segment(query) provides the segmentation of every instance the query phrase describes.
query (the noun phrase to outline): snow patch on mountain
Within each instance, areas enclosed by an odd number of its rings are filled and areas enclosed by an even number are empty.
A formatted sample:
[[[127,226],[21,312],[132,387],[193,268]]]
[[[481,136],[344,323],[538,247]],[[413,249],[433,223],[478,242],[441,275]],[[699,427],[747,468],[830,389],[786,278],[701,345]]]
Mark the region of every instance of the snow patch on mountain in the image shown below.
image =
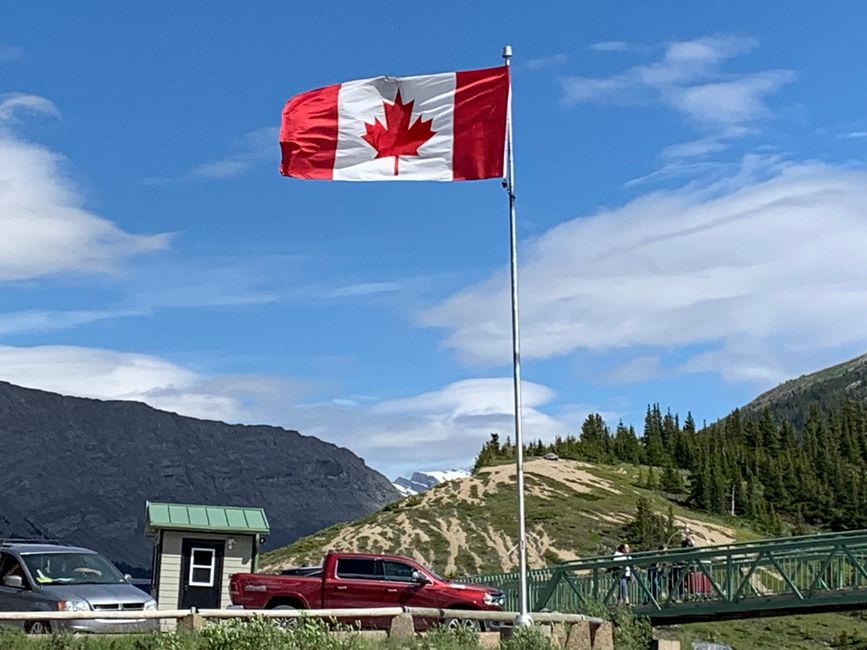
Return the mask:
[[[471,474],[464,470],[451,469],[453,470],[439,470],[417,471],[412,474],[410,478],[403,477],[399,477],[392,482],[393,486],[405,496],[418,494],[440,483],[452,480],[466,478]]]

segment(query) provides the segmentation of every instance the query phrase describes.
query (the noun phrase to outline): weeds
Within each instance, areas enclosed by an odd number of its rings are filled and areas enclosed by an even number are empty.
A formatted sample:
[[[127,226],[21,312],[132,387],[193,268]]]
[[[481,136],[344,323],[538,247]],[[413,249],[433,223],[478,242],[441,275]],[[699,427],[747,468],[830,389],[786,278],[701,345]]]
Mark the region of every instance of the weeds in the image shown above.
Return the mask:
[[[504,650],[546,650],[553,649],[551,642],[543,633],[541,629],[537,627],[522,627],[516,629],[510,637],[500,644]]]

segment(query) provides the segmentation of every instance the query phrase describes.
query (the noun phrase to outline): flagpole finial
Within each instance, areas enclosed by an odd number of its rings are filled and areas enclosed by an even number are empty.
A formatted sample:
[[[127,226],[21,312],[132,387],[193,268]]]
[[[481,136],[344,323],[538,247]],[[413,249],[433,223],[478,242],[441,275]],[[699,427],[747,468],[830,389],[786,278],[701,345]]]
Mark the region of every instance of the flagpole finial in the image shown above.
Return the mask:
[[[503,48],[502,54],[503,58],[506,60],[507,64],[512,56],[512,49],[511,45],[505,45]]]

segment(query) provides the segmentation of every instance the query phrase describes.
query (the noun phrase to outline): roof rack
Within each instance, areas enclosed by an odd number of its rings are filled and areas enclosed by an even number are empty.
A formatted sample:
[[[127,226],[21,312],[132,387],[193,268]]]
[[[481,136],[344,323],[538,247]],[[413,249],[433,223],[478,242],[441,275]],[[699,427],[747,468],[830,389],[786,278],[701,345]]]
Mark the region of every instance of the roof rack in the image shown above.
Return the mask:
[[[62,544],[61,540],[50,538],[22,538],[10,537],[8,538],[0,538],[0,547],[9,546],[15,544],[35,544],[58,545]]]

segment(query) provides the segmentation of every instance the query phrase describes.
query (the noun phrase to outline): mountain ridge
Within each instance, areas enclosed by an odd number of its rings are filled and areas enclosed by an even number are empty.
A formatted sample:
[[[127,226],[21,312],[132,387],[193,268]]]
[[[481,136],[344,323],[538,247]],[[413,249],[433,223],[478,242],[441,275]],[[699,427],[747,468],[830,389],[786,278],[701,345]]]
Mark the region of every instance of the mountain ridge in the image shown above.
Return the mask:
[[[44,535],[94,548],[142,573],[149,569],[151,544],[144,536],[144,509],[146,500],[264,507],[271,525],[270,545],[277,546],[334,523],[353,519],[380,508],[399,496],[386,477],[368,467],[363,460],[349,450],[290,429],[263,425],[241,425],[188,417],[157,409],[143,403],[75,397],[0,382],[0,443],[7,462],[0,483],[0,536]]]
[[[739,409],[745,412],[757,412],[767,409],[775,419],[788,421],[795,426],[802,426],[810,409],[814,407],[824,412],[829,406],[848,400],[867,402],[867,354],[863,354],[843,362],[788,380],[761,394]]]

